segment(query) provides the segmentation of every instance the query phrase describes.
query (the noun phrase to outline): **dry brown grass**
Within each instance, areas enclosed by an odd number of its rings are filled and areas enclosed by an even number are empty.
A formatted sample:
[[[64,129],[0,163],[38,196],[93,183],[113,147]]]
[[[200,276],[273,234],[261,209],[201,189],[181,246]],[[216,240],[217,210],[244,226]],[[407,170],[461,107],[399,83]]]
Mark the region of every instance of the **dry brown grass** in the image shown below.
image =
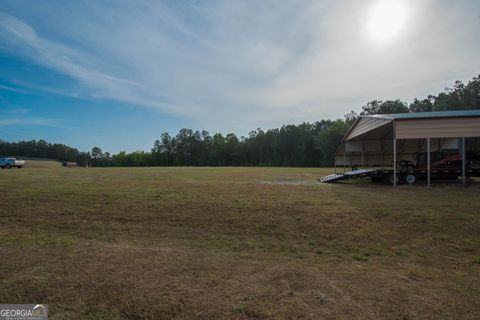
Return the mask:
[[[419,188],[394,190],[383,185],[359,184],[324,185],[315,183],[315,178],[329,171],[324,169],[248,168],[63,168],[54,166],[44,169],[28,167],[24,169],[0,171],[2,186],[0,213],[0,303],[48,303],[52,319],[265,319],[380,319],[479,319],[480,312],[480,189],[475,185],[467,189],[452,187],[427,189]]]
[[[41,169],[45,169],[58,168],[62,166],[62,163],[58,161],[50,160],[29,160],[27,159],[26,161],[26,165],[30,168]]]

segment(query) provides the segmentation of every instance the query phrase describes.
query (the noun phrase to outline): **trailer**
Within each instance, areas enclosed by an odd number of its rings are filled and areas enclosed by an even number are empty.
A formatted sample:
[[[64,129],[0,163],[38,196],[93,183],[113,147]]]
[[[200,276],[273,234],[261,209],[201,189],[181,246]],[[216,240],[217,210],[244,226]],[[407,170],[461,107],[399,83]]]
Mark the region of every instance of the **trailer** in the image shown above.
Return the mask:
[[[345,180],[357,178],[371,178],[371,182],[377,182],[392,185],[396,184],[399,185],[403,184],[412,185],[416,184],[419,181],[428,181],[428,171],[424,169],[400,169],[396,170],[396,175],[393,169],[383,168],[385,169],[371,169],[353,170],[348,172],[331,174],[319,178],[318,181],[324,183],[334,183]],[[445,168],[443,169],[434,169],[430,171],[430,179],[440,181],[452,181],[457,180],[462,177],[462,169],[451,169]],[[480,169],[466,169],[466,178],[468,179],[472,177],[480,177]]]

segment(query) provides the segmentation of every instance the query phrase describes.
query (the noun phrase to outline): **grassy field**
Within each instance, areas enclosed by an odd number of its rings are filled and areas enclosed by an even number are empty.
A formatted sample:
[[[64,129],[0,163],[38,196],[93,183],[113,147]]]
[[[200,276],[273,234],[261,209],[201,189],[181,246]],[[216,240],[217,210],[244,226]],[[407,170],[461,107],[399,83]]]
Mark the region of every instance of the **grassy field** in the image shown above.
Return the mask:
[[[453,186],[431,188],[398,188],[368,184],[317,184],[314,179],[331,171],[326,169],[253,168],[63,168],[59,165],[42,163],[22,169],[0,170],[2,186],[0,213],[0,303],[45,303],[49,305],[51,319],[283,319],[480,319],[480,189],[477,184],[465,189]]]

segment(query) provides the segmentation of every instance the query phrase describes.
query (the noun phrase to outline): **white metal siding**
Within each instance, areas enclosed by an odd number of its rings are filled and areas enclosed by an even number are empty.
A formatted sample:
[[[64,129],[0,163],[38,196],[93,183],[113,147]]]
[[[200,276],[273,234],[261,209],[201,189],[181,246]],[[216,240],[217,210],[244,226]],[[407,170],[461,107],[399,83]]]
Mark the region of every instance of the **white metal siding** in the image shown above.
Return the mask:
[[[366,141],[346,141],[345,144],[345,150],[347,153],[352,152],[362,152],[362,149],[364,152],[375,151],[380,152],[382,149],[382,142],[384,141],[378,140],[368,140]]]
[[[480,117],[470,117],[468,118],[450,118],[428,119],[397,120],[395,123],[395,131],[397,139],[411,139],[434,138],[445,138],[468,137],[480,137]]]
[[[366,156],[364,159],[364,166],[372,166],[379,167],[383,166],[387,167],[392,166],[393,160],[393,155],[383,155],[376,154],[378,155],[371,155],[367,158]],[[347,155],[345,158],[346,162],[345,166],[362,166],[362,157],[359,155]],[[343,156],[335,156],[335,162],[336,166],[344,166],[344,160]],[[413,157],[405,155],[406,156],[401,159],[405,158],[409,160]]]
[[[388,119],[374,118],[365,117],[358,120],[358,121],[352,129],[348,134],[345,139],[347,141],[366,133],[374,131],[375,129],[380,127],[392,121],[392,120]]]

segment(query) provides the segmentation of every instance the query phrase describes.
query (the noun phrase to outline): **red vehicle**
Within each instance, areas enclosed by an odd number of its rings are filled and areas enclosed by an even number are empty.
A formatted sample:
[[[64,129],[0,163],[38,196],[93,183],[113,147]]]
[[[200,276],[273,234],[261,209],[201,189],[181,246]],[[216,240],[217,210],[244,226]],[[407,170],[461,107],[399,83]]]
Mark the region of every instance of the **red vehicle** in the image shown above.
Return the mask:
[[[432,169],[449,168],[447,169],[461,168],[462,158],[460,154],[448,154],[441,152],[433,152],[430,156],[430,168]],[[414,168],[421,169],[427,169],[427,153],[419,153],[415,155],[416,160]]]

